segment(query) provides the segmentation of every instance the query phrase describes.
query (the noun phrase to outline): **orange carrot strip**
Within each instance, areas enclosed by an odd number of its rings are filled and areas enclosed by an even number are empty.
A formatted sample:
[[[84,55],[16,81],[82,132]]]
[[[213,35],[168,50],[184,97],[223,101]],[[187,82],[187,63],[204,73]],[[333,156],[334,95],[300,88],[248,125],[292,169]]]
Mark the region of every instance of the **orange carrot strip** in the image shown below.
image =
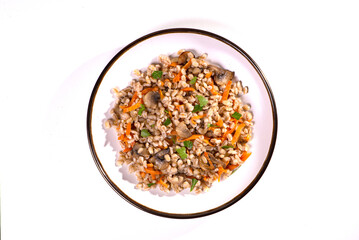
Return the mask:
[[[157,171],[152,168],[153,167],[147,167],[149,168],[145,168],[145,172],[155,175],[159,175],[162,173],[159,171]]]
[[[239,138],[241,132],[245,125],[246,124],[242,123],[238,125],[235,133],[231,142],[233,146],[234,145],[235,145]]]
[[[192,91],[195,91],[195,89],[191,87],[187,87],[180,90],[186,92]]]
[[[164,97],[164,96],[161,90],[159,90],[160,96],[161,101]]]
[[[153,167],[153,164],[152,163],[148,163],[147,166],[147,168],[149,168]]]
[[[173,82],[179,82],[181,78],[182,74],[180,71],[173,79]]]
[[[210,141],[206,139],[202,140],[209,145],[213,147],[214,145],[209,142]]]
[[[239,158],[243,161],[246,161],[248,158],[252,153],[250,152],[245,152],[247,151],[243,152],[241,157]]]
[[[134,110],[140,107],[142,106],[140,105],[144,102],[143,101],[141,98],[140,101],[139,101],[135,104],[131,106],[124,109],[123,110],[124,113],[126,113]]]
[[[219,93],[215,90],[213,81],[210,81],[210,86],[212,87],[210,91],[212,95],[219,95]]]
[[[131,148],[126,148],[122,151],[126,153],[130,151],[131,150],[133,149]]]
[[[133,95],[133,96],[128,106],[132,106],[135,101],[138,97],[138,95],[136,91]]]
[[[129,136],[131,131],[131,122],[129,122],[128,124],[127,122],[126,132],[126,136]]]
[[[168,66],[173,67],[174,67],[178,65],[178,64],[179,63],[173,62]]]
[[[220,102],[222,102],[228,99],[229,92],[231,87],[232,81],[228,81],[226,85],[225,90],[224,90],[222,98]]]
[[[152,88],[147,88],[141,91],[141,94],[144,95],[149,92],[152,91],[158,91],[158,87],[154,87]]]
[[[228,169],[232,171],[238,167],[239,167],[239,164],[235,165],[229,165],[225,168]]]
[[[210,78],[212,76],[212,72],[211,71],[209,72],[205,75],[205,78]]]
[[[184,105],[178,105],[175,107],[178,111],[180,107]]]
[[[223,120],[221,118],[216,122],[215,126],[216,125],[219,127],[223,127]]]
[[[206,114],[202,114],[204,115],[200,115],[194,116],[192,117],[191,120],[193,124],[195,124],[197,123],[193,120],[196,120],[202,118],[206,116]]]
[[[181,68],[184,69],[188,69],[192,64],[192,59],[191,59]]]
[[[237,127],[238,120],[236,120],[235,125],[232,129],[227,128],[227,131],[223,134],[222,139],[222,143],[225,139],[226,140],[228,134],[230,134],[234,132],[234,131]]]
[[[221,176],[224,171],[225,173],[225,171],[221,165],[219,168],[218,166],[218,182],[220,182]]]
[[[145,178],[146,174],[145,172],[140,172],[141,177],[144,178]]]
[[[122,134],[119,138],[118,136],[118,140],[122,140],[120,141],[124,140],[125,134]]]
[[[163,176],[161,176],[158,182],[160,184],[166,188],[168,188],[168,184],[167,184],[164,182],[163,182],[162,178],[163,180]]]
[[[190,137],[185,139],[184,139],[176,141],[178,142],[182,142],[192,140],[194,140],[204,135],[197,135],[195,134]]]

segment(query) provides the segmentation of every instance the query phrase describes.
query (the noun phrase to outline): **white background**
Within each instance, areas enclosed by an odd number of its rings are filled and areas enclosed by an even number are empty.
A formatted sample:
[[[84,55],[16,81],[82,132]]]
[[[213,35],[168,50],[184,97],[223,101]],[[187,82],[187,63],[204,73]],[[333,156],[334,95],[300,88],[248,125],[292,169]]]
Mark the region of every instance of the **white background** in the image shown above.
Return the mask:
[[[0,86],[1,200],[1,239],[247,239],[359,239],[359,160],[358,73],[359,40],[358,31],[359,16],[356,1],[185,1],[110,1],[66,0],[62,1],[44,0],[23,1],[11,0],[0,0]],[[173,27],[193,27],[213,32],[231,40],[245,50],[259,65],[269,81],[277,103],[279,126],[276,148],[269,166],[258,184],[240,201],[226,210],[204,218],[185,220],[168,219],[148,214],[130,205],[111,189],[97,170],[89,150],[86,133],[86,116],[89,97],[97,78],[107,63],[121,48],[141,36],[157,30]]]

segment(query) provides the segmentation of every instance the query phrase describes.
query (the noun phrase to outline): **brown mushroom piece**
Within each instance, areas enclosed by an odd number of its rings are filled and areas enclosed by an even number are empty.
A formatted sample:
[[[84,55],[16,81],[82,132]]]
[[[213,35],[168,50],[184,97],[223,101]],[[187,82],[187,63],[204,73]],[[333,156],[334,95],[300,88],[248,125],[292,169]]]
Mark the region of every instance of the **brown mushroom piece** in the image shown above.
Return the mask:
[[[186,63],[188,58],[193,58],[194,56],[194,54],[193,53],[189,51],[184,51],[186,52],[183,52],[179,55],[178,60],[178,64],[182,65]]]
[[[200,158],[199,164],[201,168],[202,169],[207,171],[212,170],[219,165],[223,167],[224,169],[225,165],[226,164],[216,158],[214,155],[208,152],[207,153],[209,158],[212,163],[211,165],[204,156]],[[205,163],[204,159],[206,159],[207,160]]]
[[[200,156],[199,162],[199,165],[202,170],[206,171],[210,171],[214,169],[215,168],[214,165],[209,163],[209,162],[203,154],[201,158]]]
[[[163,150],[162,150],[158,152],[152,157],[148,160],[153,163],[157,166],[159,170],[163,170],[169,167],[169,163],[165,161],[165,155],[169,154],[170,153],[170,149],[168,148]]]
[[[159,102],[160,102],[160,94],[156,91],[150,91],[143,97],[144,105],[148,108],[155,108],[157,107]]]
[[[176,130],[177,134],[180,138],[185,138],[183,139],[191,137],[192,135],[191,131],[189,130],[184,122],[182,122],[176,126]]]
[[[140,143],[137,143],[133,146],[132,151],[133,155],[135,156],[139,156],[148,157],[150,155],[148,150],[146,148],[144,144]]]
[[[232,80],[234,76],[234,72],[220,68],[220,67],[212,65],[209,65],[209,70],[214,72],[215,73],[214,77],[214,81],[219,85],[223,85],[227,83],[228,81]]]

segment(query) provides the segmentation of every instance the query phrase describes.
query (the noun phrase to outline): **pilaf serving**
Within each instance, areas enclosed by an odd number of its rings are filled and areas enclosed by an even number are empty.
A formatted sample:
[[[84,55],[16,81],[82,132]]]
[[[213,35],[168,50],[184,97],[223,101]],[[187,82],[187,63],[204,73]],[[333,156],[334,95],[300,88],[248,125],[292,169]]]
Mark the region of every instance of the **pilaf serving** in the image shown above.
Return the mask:
[[[132,80],[129,86],[121,90],[114,88],[113,92],[116,99],[114,106],[110,111],[112,118],[105,120],[105,128],[112,128],[116,131],[121,148],[116,161],[117,167],[127,163],[130,174],[134,172],[138,181],[137,188],[144,190],[152,189],[157,187],[164,192],[174,191],[178,193],[185,189],[199,193],[208,190],[214,182],[226,179],[244,163],[251,154],[250,147],[248,143],[252,137],[253,118],[249,105],[242,102],[241,97],[248,92],[248,87],[243,87],[242,82],[235,79],[233,72],[210,63],[207,59],[207,53],[196,57],[191,51],[181,50],[174,56],[159,55],[158,64],[150,64],[145,71],[135,70],[136,78]]]

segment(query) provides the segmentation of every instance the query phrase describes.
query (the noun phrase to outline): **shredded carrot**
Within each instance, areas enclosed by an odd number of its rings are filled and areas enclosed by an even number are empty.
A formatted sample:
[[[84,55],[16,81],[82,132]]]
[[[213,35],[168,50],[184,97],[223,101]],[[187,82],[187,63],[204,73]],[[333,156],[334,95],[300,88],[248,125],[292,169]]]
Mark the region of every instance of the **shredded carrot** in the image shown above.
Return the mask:
[[[243,161],[246,161],[248,158],[252,153],[250,152],[245,152],[247,151],[243,152],[241,157],[239,158]]]
[[[162,173],[159,171],[157,171],[152,168],[153,167],[147,167],[149,168],[145,168],[145,171],[148,173],[155,175],[159,175]]]
[[[162,175],[158,181],[158,183],[165,187],[166,188],[168,188],[168,183],[167,185],[164,181],[163,183],[163,179],[162,181],[163,177]]]
[[[161,90],[159,90],[160,96],[161,101],[164,97],[164,96]]]
[[[132,106],[135,101],[138,97],[138,95],[136,91],[133,95],[133,96],[128,106]]]
[[[147,88],[141,91],[141,94],[144,95],[149,92],[152,91],[158,91],[158,87],[154,87],[152,88]]]
[[[192,63],[191,58],[181,69],[178,74],[174,77],[173,82],[179,82],[181,79],[182,73],[182,69],[188,69],[191,65]]]
[[[222,98],[220,102],[222,102],[228,99],[229,92],[231,87],[232,81],[228,81],[226,85],[225,90],[224,90]]]
[[[180,90],[186,92],[192,91],[195,91],[195,89],[191,87],[187,87]]]
[[[130,151],[131,149],[132,151],[132,147],[130,148],[126,148],[122,151],[126,153]]]
[[[143,99],[139,99],[141,100],[139,101],[135,104],[131,106],[124,109],[123,110],[124,113],[126,113],[134,110],[142,106],[140,105],[143,103]]]
[[[124,140],[125,134],[122,134],[119,138],[118,136],[118,140],[122,140],[120,141]]]
[[[223,127],[223,122],[222,118],[218,118],[220,119],[216,122],[215,126],[216,125],[219,127]]]
[[[177,135],[177,134],[176,130],[172,130],[170,134],[171,135]]]
[[[204,115],[200,115],[194,116],[192,117],[191,120],[193,124],[195,124],[197,123],[193,120],[196,120],[202,118],[206,116],[206,114],[202,114]]]
[[[202,140],[209,145],[213,147],[215,146],[209,142],[210,141],[206,139]]]
[[[179,63],[173,62],[168,66],[173,67],[174,67],[178,65],[178,64]]]
[[[206,176],[204,176],[203,179],[204,181],[208,181],[210,179]]]
[[[231,171],[232,171],[238,167],[239,167],[239,164],[235,165],[229,165],[225,168],[228,169]]]
[[[251,136],[250,134],[247,134],[245,138],[245,141],[248,142],[250,140]]]
[[[185,105],[178,105],[175,107],[178,111],[180,107]]]
[[[191,59],[181,68],[184,69],[188,69],[192,64],[192,59]]]
[[[164,82],[160,80],[159,82],[159,86],[162,87],[164,86]]]
[[[211,90],[210,91],[212,95],[219,95],[219,93],[215,90],[213,81],[210,81]]]
[[[220,182],[221,176],[224,171],[225,173],[225,171],[222,166],[219,166],[218,169],[218,182]]]
[[[168,112],[169,115],[172,119],[172,113],[170,112]]]
[[[182,73],[180,72],[173,78],[173,82],[179,82],[181,79]]]
[[[131,122],[129,122],[128,124],[127,122],[126,132],[126,136],[129,136],[131,131]]]
[[[149,168],[153,167],[153,164],[152,163],[148,163],[147,166],[147,168]]]
[[[145,178],[146,174],[145,172],[140,172],[141,177],[144,178]]]
[[[184,139],[176,141],[178,142],[182,142],[192,140],[194,140],[204,135],[197,135],[195,134],[190,137],[185,139]]]
[[[238,125],[236,129],[236,131],[233,137],[231,142],[233,146],[234,145],[235,145],[239,138],[241,132],[245,125],[246,124],[242,123]]]
[[[210,78],[212,76],[212,72],[211,71],[209,72],[205,75],[205,78]]]
[[[235,121],[235,126],[231,129],[227,128],[227,131],[223,134],[222,139],[222,143],[225,139],[226,141],[226,139],[229,133],[230,134],[234,132],[234,131],[237,127],[238,120],[236,123]]]

